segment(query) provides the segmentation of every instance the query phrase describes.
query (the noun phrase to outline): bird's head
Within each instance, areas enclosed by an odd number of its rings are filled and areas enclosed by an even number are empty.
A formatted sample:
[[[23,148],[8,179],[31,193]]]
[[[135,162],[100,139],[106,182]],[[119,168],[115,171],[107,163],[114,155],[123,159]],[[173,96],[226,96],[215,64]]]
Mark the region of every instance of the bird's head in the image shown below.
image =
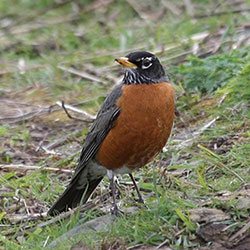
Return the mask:
[[[138,52],[133,52],[129,54],[125,57],[121,57],[114,60],[116,61],[124,67],[125,67],[125,73],[123,81],[124,84],[145,84],[156,83],[164,81],[166,81],[167,76],[166,78],[165,72],[159,60],[154,54],[144,51],[136,51]]]

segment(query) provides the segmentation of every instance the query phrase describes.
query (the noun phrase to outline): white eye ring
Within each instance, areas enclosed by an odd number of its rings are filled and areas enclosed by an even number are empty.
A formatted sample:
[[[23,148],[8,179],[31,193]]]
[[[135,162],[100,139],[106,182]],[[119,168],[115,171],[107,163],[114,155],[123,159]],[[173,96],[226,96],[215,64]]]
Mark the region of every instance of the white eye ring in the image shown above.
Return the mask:
[[[150,67],[152,64],[152,62],[150,63],[149,64],[145,66],[146,65],[142,65],[142,69],[146,69]]]

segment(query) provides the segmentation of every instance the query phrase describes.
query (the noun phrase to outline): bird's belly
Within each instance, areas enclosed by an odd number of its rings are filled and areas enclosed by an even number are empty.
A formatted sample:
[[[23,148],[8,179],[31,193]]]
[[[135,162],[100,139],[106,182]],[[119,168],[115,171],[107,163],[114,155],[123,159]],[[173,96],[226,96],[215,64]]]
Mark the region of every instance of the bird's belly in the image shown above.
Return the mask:
[[[120,105],[121,111],[115,125],[111,130],[103,142],[96,156],[97,161],[99,162],[108,169],[116,170],[115,172],[125,173],[138,168],[146,164],[154,158],[159,153],[166,143],[171,131],[173,122],[174,108],[174,97],[171,85],[164,83],[164,85],[158,84],[154,87],[145,85],[131,86],[132,88],[123,89],[123,94],[117,104]],[[133,94],[129,92],[133,90]]]
[[[132,173],[134,169],[131,169],[129,168],[125,165],[119,168],[115,168],[117,169],[111,170],[113,171],[115,175],[120,175]]]

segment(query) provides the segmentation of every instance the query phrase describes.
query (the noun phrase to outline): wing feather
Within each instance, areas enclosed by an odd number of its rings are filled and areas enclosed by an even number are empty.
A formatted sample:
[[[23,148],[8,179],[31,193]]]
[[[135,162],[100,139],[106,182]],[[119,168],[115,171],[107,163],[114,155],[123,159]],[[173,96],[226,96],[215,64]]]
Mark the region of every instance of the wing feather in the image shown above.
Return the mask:
[[[106,136],[113,126],[120,113],[120,108],[116,104],[117,101],[122,94],[122,85],[120,85],[112,91],[107,97],[104,102],[99,112],[98,111],[97,117],[89,131],[86,137],[86,139],[82,149],[80,157],[79,162],[74,175],[71,181],[72,183],[76,177],[82,171],[89,161],[94,157]]]

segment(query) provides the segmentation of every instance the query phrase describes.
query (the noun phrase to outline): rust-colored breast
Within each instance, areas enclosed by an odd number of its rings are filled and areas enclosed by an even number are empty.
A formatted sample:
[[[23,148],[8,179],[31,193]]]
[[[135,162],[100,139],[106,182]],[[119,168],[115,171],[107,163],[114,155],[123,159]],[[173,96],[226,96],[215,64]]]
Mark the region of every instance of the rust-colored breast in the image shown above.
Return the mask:
[[[166,144],[172,128],[174,116],[174,91],[172,86],[168,83],[158,83],[156,84],[126,85],[122,86],[123,92],[122,96],[118,99],[117,104],[121,110],[120,114],[114,126],[104,140],[96,156],[97,161],[99,162],[108,169],[117,169],[125,166],[131,169],[136,169],[146,164],[156,156]]]

